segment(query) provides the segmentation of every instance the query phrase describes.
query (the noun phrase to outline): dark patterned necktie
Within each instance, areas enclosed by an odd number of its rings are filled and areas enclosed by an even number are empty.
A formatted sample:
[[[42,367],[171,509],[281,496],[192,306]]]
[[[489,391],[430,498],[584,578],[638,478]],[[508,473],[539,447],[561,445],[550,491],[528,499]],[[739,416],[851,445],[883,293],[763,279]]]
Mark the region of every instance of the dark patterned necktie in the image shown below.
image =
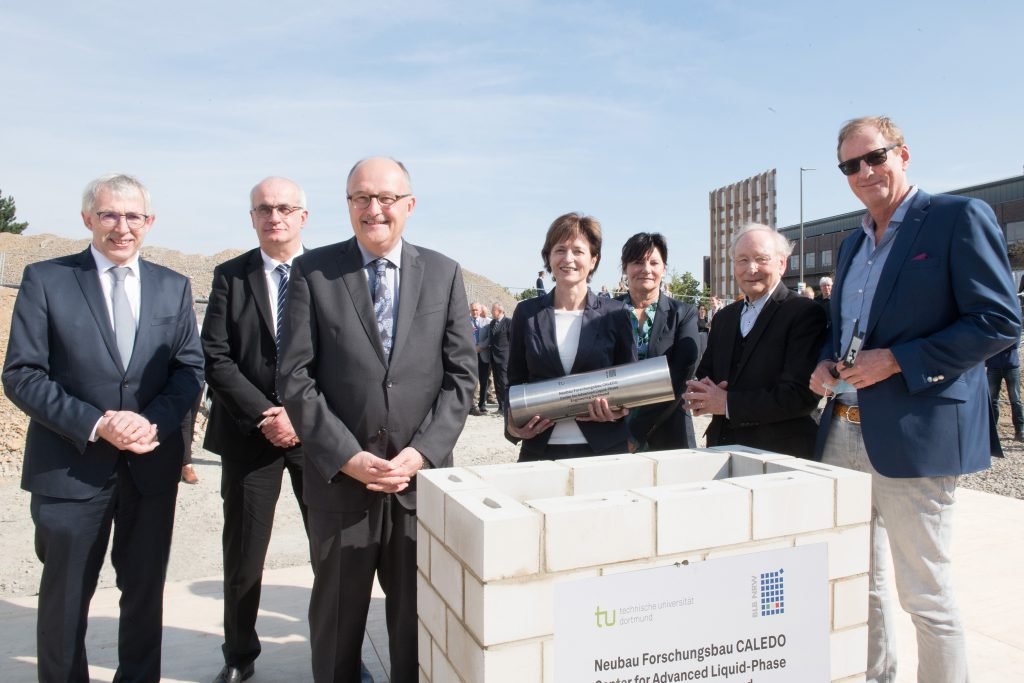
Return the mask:
[[[282,333],[284,313],[289,278],[290,266],[287,264],[280,264],[274,269],[280,276],[278,287],[275,346],[278,356],[280,355],[280,349]]]
[[[115,267],[110,269],[113,280],[111,294],[114,323],[115,339],[124,369],[128,367],[133,350],[136,333],[136,322],[129,303],[125,289],[125,279],[130,272],[130,267]]]
[[[386,258],[379,258],[374,262],[376,281],[373,296],[373,301],[378,330],[386,358],[390,356],[393,339],[393,298],[387,276],[387,269],[390,264]]]

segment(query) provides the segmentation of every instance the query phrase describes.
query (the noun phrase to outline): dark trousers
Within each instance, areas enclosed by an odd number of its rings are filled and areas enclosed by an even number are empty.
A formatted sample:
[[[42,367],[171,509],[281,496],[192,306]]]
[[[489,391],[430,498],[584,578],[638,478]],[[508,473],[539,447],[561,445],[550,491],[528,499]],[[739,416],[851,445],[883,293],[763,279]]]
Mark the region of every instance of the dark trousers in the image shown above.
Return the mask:
[[[499,361],[495,361],[492,357],[491,370],[494,378],[495,392],[500,412],[504,413],[505,409],[507,386],[507,378],[506,365]]]
[[[43,564],[38,603],[37,640],[38,676],[40,681],[89,683],[85,638],[88,613],[113,527],[112,562],[121,594],[118,639],[118,668],[113,681],[157,683],[160,679],[163,593],[172,535],[177,487],[162,495],[142,496],[135,486],[125,458],[142,456],[124,455],[110,479],[97,495],[87,500],[72,500],[32,494],[29,506],[34,524],[36,553]]]
[[[488,391],[490,375],[490,362],[484,360],[478,353],[478,367],[479,395],[478,406],[481,410],[485,408],[486,398]]]
[[[1005,381],[1011,410],[1012,422],[1016,431],[1024,428],[1024,414],[1020,394],[1020,368],[986,368],[989,385],[991,402],[996,421],[998,421],[999,409],[999,396],[1001,385]]]
[[[293,490],[300,507],[304,524],[308,528],[307,510],[302,501],[302,479],[303,457],[301,448],[273,450],[253,460],[223,458],[221,494],[223,499],[224,527],[222,539],[224,562],[224,623],[225,641],[222,648],[226,665],[242,668],[257,658],[262,650],[255,626],[260,602],[264,565],[271,536],[276,506],[280,495],[284,469],[288,472]]]
[[[398,504],[393,495],[375,495],[368,511],[338,512],[310,509],[310,534],[314,575],[309,611],[313,674],[315,683],[359,683],[362,646],[375,571],[386,597],[385,606],[391,662],[391,682],[396,683],[417,683],[418,677],[416,574],[416,515]]]

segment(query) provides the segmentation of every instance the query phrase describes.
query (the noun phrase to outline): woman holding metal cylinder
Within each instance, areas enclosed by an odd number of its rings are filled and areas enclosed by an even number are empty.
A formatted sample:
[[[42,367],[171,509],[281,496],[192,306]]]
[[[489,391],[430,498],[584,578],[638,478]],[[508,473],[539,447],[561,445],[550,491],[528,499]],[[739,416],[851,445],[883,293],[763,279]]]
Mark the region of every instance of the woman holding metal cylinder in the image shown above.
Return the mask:
[[[519,303],[513,315],[507,376],[511,386],[634,362],[636,355],[627,309],[622,302],[596,296],[588,286],[600,261],[602,236],[599,222],[593,217],[570,213],[559,217],[549,227],[541,254],[547,271],[552,275],[554,286],[548,293]],[[629,413],[629,409],[612,409],[605,398],[595,398],[588,404],[588,416],[554,422],[536,415],[524,424],[516,425],[509,415],[506,419],[506,435],[512,442],[522,442],[519,461],[557,459],[627,452],[629,433],[623,418]]]
[[[639,360],[662,355],[668,360],[676,404],[655,404],[634,409],[626,421],[630,431],[630,450],[662,450],[695,447],[695,436],[691,417],[679,408],[679,400],[686,387],[686,381],[692,378],[699,359],[700,344],[697,313],[692,305],[673,299],[662,292],[662,281],[666,272],[668,252],[666,239],[659,233],[640,233],[634,235],[624,244],[621,254],[621,264],[629,292],[619,297],[627,306]]]

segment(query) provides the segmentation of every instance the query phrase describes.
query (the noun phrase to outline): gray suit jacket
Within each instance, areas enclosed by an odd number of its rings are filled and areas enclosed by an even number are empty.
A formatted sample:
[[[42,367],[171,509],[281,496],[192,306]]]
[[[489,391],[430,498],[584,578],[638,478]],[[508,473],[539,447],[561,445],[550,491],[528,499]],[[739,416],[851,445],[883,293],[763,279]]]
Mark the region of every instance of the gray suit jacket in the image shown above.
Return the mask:
[[[160,445],[153,453],[127,457],[135,484],[143,496],[171,491],[179,482],[183,448],[181,425],[201,390],[203,362],[189,282],[182,274],[140,260],[141,296],[137,336],[128,368],[123,368],[92,254],[88,251],[27,266],[15,306],[2,381],[7,396],[31,418],[26,440],[22,487],[32,493],[67,499],[89,499],[101,490],[114,470],[121,452],[104,440],[88,441],[93,428],[106,410],[136,411],[157,425]]]
[[[361,449],[388,459],[407,446],[415,447],[435,468],[451,466],[453,449],[464,425],[476,380],[476,360],[471,327],[466,320],[467,303],[460,266],[437,252],[403,243],[397,314],[391,358],[386,358],[378,335],[366,273],[356,239],[309,251],[295,260],[290,279],[277,390],[303,444],[306,459],[304,497],[309,507],[337,511],[366,510],[375,494],[338,470]],[[414,484],[396,497],[405,508],[415,509],[415,488]]]

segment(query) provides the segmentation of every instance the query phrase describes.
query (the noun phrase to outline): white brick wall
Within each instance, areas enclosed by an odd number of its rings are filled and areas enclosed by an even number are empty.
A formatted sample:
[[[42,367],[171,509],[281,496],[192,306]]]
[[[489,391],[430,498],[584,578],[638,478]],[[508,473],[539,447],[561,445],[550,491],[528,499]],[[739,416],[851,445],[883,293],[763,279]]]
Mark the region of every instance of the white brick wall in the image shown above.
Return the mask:
[[[717,558],[810,543],[828,543],[831,629],[831,678],[838,682],[862,681],[866,657],[867,579],[871,479],[866,475],[754,449],[728,447],[426,471],[419,474],[417,545],[420,679],[429,683],[553,682],[554,585],[560,581]]]

